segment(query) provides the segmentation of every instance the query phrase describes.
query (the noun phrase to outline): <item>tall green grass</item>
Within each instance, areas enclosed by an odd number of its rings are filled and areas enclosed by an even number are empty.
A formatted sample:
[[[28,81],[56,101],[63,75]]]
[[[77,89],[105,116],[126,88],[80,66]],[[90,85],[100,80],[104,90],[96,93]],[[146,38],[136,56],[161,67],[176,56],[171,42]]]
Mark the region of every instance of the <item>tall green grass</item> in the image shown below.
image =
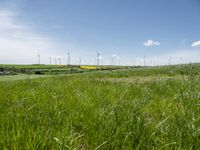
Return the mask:
[[[163,80],[152,80],[139,83],[141,84],[130,82],[113,82],[105,80],[97,80],[100,75],[103,79],[103,74],[97,73],[82,75],[73,75],[43,79],[39,79],[8,82],[0,82],[0,148],[3,149],[96,149],[198,149],[200,146],[200,81],[198,74],[189,73],[180,80],[173,79]],[[118,77],[117,72],[111,73],[104,73],[104,78],[109,77]],[[136,76],[135,74],[121,71],[124,76]],[[149,76],[153,75],[154,71],[150,70]]]

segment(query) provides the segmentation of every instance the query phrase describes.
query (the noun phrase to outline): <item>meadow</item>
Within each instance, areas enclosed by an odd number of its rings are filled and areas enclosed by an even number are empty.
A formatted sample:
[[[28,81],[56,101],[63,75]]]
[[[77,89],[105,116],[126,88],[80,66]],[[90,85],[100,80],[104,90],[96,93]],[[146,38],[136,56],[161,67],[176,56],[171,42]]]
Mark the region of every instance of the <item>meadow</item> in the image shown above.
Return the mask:
[[[200,109],[200,64],[191,64],[185,65],[154,67],[124,68],[117,70],[103,70],[73,74],[67,74],[60,76],[53,75],[42,78],[29,78],[22,80],[0,80],[0,149],[12,150],[13,149],[81,149],[85,150],[116,149],[146,149],[169,149],[198,149],[200,146]]]

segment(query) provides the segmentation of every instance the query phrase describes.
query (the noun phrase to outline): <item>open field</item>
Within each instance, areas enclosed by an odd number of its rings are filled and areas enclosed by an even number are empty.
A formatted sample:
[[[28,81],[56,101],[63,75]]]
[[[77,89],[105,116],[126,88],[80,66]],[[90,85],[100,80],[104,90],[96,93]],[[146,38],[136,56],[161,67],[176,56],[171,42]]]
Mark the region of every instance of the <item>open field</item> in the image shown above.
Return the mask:
[[[6,76],[8,75],[4,76],[0,76],[0,81],[10,81],[23,80],[27,80],[31,79],[40,78],[48,77],[48,75],[27,75],[21,74],[23,75],[12,75]]]
[[[124,69],[86,72],[81,74],[73,74],[58,76],[49,76],[45,78],[38,78],[27,80],[6,80],[0,82],[0,149],[97,149],[189,149],[198,149],[200,146],[200,109],[200,67],[198,63],[193,65],[172,66],[158,67],[134,68]]]
[[[106,70],[110,71],[119,69],[132,68],[132,67],[113,66],[88,66],[82,65],[84,66],[72,65],[46,65],[42,64],[38,65],[39,64],[27,65],[12,65],[6,64],[8,65],[0,65],[0,76],[7,75],[16,75],[21,74],[34,75],[32,74],[41,75],[50,75],[67,74],[71,74],[82,73],[100,71]]]

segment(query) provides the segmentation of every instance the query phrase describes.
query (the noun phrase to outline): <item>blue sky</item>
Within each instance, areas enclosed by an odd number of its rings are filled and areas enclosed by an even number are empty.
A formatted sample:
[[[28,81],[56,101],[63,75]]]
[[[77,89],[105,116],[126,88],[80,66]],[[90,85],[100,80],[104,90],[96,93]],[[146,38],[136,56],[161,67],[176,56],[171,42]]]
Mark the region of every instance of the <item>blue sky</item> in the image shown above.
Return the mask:
[[[73,63],[77,63],[78,59],[81,58],[82,62],[95,64],[96,51],[100,52],[105,64],[109,64],[113,56],[121,61],[121,64],[130,64],[133,59],[140,63],[145,55],[148,62],[153,62],[167,63],[170,55],[177,64],[180,59],[187,61],[199,61],[200,51],[200,1],[198,0],[133,0],[0,0],[0,63],[37,63],[37,53],[40,53],[42,63],[48,63],[48,57],[57,58],[62,56],[63,64],[65,61],[67,52],[70,52]]]

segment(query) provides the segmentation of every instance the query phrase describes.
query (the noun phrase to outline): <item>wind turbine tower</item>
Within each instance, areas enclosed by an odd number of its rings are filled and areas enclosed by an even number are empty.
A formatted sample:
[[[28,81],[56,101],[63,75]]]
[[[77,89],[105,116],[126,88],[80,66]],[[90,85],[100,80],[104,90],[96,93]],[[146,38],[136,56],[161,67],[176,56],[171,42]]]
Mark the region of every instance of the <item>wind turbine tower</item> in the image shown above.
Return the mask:
[[[119,64],[116,64],[120,66],[121,64],[120,57],[116,57],[116,61],[118,62],[115,62]]]
[[[134,57],[134,66],[136,66],[136,59]]]
[[[118,55],[114,54],[113,53],[111,61],[111,65],[116,65],[117,61],[117,56]]]
[[[69,51],[67,54],[67,65],[70,65],[71,57]]]
[[[82,63],[82,61],[80,57],[79,59],[79,65],[83,64]]]
[[[182,62],[183,58],[181,56],[180,59],[180,64],[183,64],[183,60]]]
[[[146,55],[144,55],[144,66],[146,66]]]
[[[38,64],[40,64],[40,54],[38,52],[37,56],[38,58]]]
[[[99,52],[95,52],[97,53],[97,65],[100,65],[100,53]]]
[[[53,57],[49,56],[49,60],[51,62],[49,62],[51,66],[52,62],[52,58]]]
[[[55,58],[55,65],[57,65],[57,58]]]
[[[171,56],[169,56],[169,65],[171,65]]]
[[[59,62],[59,65],[61,65],[61,57],[58,58]]]

